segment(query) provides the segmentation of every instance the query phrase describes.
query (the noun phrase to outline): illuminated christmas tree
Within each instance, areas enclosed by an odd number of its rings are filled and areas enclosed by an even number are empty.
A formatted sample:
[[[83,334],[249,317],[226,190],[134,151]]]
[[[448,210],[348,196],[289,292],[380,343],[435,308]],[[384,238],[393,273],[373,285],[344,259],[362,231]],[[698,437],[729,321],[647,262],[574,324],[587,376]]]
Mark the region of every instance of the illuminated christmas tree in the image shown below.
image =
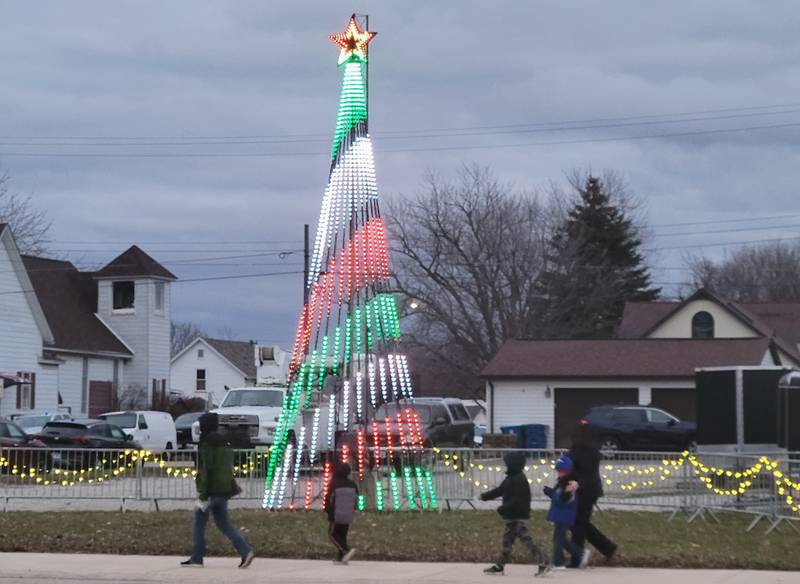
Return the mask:
[[[349,461],[366,497],[359,502],[362,508],[368,503],[381,510],[389,496],[394,510],[401,507],[401,491],[409,507],[433,508],[437,505],[430,472],[417,464],[424,448],[420,421],[411,404],[413,393],[408,359],[398,349],[400,331],[396,301],[388,291],[390,272],[386,232],[380,209],[368,120],[367,46],[377,33],[362,30],[354,14],[343,32],[329,37],[340,49],[338,63],[342,76],[338,115],[333,140],[328,184],[324,193],[306,288],[307,300],[301,312],[293,346],[288,389],[268,463],[264,502],[266,508],[282,507],[287,489],[296,495],[301,464],[324,467],[323,484],[299,486],[305,508],[309,507],[312,496],[324,494],[334,460]]]

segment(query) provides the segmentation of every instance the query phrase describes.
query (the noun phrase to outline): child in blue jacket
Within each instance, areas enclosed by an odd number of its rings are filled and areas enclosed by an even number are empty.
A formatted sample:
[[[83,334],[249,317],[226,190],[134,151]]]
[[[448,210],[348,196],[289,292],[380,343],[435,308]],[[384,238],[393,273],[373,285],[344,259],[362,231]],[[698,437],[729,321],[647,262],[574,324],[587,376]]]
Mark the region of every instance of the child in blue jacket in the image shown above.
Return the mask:
[[[567,533],[575,523],[577,511],[577,498],[576,491],[578,487],[572,476],[574,465],[568,455],[563,454],[556,462],[555,466],[558,477],[555,487],[545,486],[544,493],[551,499],[551,503],[547,519],[554,524],[553,547],[553,570],[565,570],[565,562],[564,549],[571,554],[573,564],[577,564],[582,568],[588,564],[590,551],[577,545],[567,538]]]

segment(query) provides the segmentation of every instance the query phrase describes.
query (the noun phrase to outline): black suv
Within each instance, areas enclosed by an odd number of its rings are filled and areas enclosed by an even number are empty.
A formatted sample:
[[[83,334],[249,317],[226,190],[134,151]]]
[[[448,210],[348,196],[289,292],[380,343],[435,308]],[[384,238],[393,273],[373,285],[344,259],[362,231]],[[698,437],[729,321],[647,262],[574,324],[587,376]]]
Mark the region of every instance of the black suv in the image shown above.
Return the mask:
[[[696,446],[696,424],[692,422],[684,422],[663,410],[648,406],[629,406],[622,405],[593,407],[580,423],[589,429],[593,437],[598,440],[602,451],[609,452],[621,450],[659,451],[673,451],[694,450]]]

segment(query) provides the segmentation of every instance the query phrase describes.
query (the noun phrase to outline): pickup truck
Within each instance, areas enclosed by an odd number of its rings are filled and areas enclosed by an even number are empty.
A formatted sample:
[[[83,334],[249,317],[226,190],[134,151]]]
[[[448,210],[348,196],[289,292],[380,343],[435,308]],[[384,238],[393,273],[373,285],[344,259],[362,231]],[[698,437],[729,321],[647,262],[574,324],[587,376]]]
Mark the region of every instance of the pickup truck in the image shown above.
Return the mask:
[[[210,411],[219,415],[220,431],[225,432],[232,436],[234,447],[246,448],[271,445],[274,441],[277,424],[287,387],[245,387],[228,390],[224,399],[219,407]],[[192,423],[192,438],[195,443],[199,442],[199,421]]]

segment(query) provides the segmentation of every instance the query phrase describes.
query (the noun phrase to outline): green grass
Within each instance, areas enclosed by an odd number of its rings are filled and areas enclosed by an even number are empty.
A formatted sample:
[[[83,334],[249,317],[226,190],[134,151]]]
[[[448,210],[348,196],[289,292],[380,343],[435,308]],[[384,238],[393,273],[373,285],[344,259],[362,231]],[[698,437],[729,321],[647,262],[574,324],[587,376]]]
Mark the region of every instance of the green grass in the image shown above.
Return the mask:
[[[688,525],[682,517],[668,523],[666,513],[604,512],[596,516],[596,524],[620,545],[617,566],[692,568],[734,568],[800,570],[799,536],[787,527],[766,537],[763,524],[750,533],[744,531],[751,517],[729,514],[720,514],[721,524],[697,522]],[[191,514],[188,510],[156,513],[132,512],[62,512],[58,513],[12,512],[0,514],[0,552],[33,552],[92,553],[189,556],[191,541]],[[496,559],[502,532],[502,521],[494,512],[466,512],[446,513],[367,513],[359,515],[351,531],[351,544],[359,549],[359,560],[378,560],[488,563]],[[284,512],[271,513],[254,510],[232,511],[233,521],[262,557],[325,559],[332,557],[332,548],[327,539],[325,518],[322,513]],[[536,513],[529,523],[535,538],[550,553],[551,532],[541,513]],[[233,550],[209,524],[209,555],[233,555]],[[521,549],[515,549],[515,561],[528,562]]]

